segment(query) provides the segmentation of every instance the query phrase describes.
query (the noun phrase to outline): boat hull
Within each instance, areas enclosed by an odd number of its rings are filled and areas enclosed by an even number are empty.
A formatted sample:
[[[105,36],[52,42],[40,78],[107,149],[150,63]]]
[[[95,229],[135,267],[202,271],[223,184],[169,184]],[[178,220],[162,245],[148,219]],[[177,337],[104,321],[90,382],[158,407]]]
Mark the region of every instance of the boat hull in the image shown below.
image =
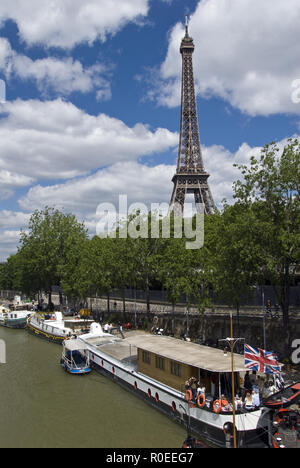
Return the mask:
[[[27,318],[20,318],[18,319],[7,319],[3,321],[0,321],[0,326],[13,329],[25,329],[27,325]]]
[[[184,413],[179,407],[188,408],[188,404],[182,395],[179,399],[177,391],[177,396],[165,386],[161,386],[158,382],[153,381],[149,385],[149,379],[142,375],[123,368],[119,367],[106,356],[96,356],[95,353],[90,351],[91,357],[92,367],[102,374],[112,379],[123,387],[141,398],[156,409],[171,417],[175,422],[188,426],[188,420],[191,431],[198,436],[208,442],[213,446],[225,448],[226,444],[226,440],[223,427],[226,422],[232,422],[232,415],[218,414],[197,408],[190,409],[190,419],[186,408]],[[256,428],[257,420],[262,414],[257,414],[253,416],[256,422],[253,430],[237,430],[238,447],[243,448],[263,448],[267,447],[268,442],[265,428]],[[251,418],[250,413],[244,416]],[[242,422],[242,426],[247,424]]]
[[[45,340],[51,342],[61,345],[66,338],[66,337],[59,336],[41,330],[32,325],[30,322],[28,322],[27,329],[29,333],[40,338]]]
[[[63,363],[61,364],[62,368],[68,373],[72,375],[87,375],[91,373],[92,369],[89,367],[84,368],[80,369],[77,369],[71,368]]]

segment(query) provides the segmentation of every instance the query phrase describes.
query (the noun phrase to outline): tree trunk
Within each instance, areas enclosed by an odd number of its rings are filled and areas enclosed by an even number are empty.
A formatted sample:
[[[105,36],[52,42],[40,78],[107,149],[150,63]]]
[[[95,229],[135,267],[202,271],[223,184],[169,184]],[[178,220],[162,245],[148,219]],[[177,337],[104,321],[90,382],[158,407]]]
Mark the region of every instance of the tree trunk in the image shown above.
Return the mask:
[[[172,334],[176,335],[175,334],[175,303],[172,303]]]
[[[284,341],[284,346],[285,356],[289,358],[290,352],[290,341],[291,343],[290,334],[290,324],[289,317],[290,295],[290,286],[289,269],[289,265],[285,265],[285,271],[284,280],[282,286],[282,305],[283,319]]]
[[[110,314],[110,295],[111,294],[107,293],[107,313]]]
[[[126,306],[125,293],[125,289],[123,289],[123,316],[125,322],[126,319]]]
[[[147,319],[148,325],[150,322],[150,292],[149,281],[149,277],[147,274],[146,283],[146,295],[147,313]]]

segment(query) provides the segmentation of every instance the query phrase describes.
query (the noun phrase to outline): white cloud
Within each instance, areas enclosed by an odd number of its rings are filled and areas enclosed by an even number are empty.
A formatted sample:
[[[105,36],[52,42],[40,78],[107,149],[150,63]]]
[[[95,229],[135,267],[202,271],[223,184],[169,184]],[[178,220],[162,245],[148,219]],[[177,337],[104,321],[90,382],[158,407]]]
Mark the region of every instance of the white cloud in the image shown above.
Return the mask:
[[[25,187],[31,185],[34,181],[34,179],[21,174],[13,173],[9,171],[0,169],[0,200],[8,199],[13,195],[15,190],[19,188]]]
[[[108,100],[111,96],[111,92],[110,83],[107,76],[110,73],[108,67],[100,64],[96,64],[90,67],[84,68],[80,61],[69,58],[59,59],[52,57],[34,60],[22,54],[19,54],[13,51],[8,40],[4,38],[0,38],[0,68],[8,79],[13,75],[22,80],[34,80],[39,90],[44,94],[50,91],[58,95],[62,94],[66,96],[75,91],[86,93],[96,90],[97,95],[103,100]]]
[[[142,157],[169,150],[178,144],[178,135],[165,129],[159,128],[153,131],[146,125],[139,123],[131,128],[121,121],[103,114],[92,116],[70,103],[59,99],[52,101],[42,102],[37,100],[6,102],[3,106],[3,114],[0,120],[0,169],[13,172],[18,167],[18,172],[26,177],[38,179],[68,179],[86,174],[101,167],[113,164],[120,161],[131,161]]]
[[[24,210],[37,209],[41,209],[48,205],[54,205],[58,208],[67,210],[79,214],[85,215],[96,211],[98,204],[106,202],[118,204],[118,196],[123,194],[127,195],[129,204],[136,202],[140,202],[148,204],[154,202],[163,202],[167,200],[171,197],[171,180],[174,174],[175,166],[160,165],[153,167],[147,166],[134,161],[134,162],[117,163],[90,176],[69,181],[65,183],[44,187],[40,185],[34,186],[24,197],[19,200],[20,207]]]
[[[0,261],[5,261],[7,257],[11,255],[12,254],[16,253],[20,237],[20,231],[12,230],[6,230],[4,231],[0,231],[0,244],[1,248],[0,253]]]
[[[20,36],[28,45],[40,44],[48,47],[53,46],[65,48],[71,48],[77,44],[83,42],[93,43],[97,38],[104,42],[108,35],[114,35],[128,23],[137,21],[148,14],[149,4],[148,0],[56,0],[8,0],[0,3],[0,23],[8,19],[14,20],[18,27]]]
[[[28,223],[31,215],[26,213],[20,212],[15,212],[7,210],[3,210],[1,211],[0,212],[0,229],[3,230],[13,229],[17,228],[19,229],[28,227]]]
[[[196,83],[199,95],[206,97],[217,96],[229,102],[233,106],[252,116],[282,113],[291,113],[300,114],[300,106],[292,102],[292,82],[300,77],[300,65],[297,59],[300,40],[300,2],[295,0],[201,0],[190,20],[190,35],[194,38],[195,46],[194,63]],[[172,107],[180,104],[181,59],[179,47],[184,34],[183,24],[177,24],[170,33],[168,54],[160,69],[157,88],[150,92],[150,97],[158,99],[160,104]]]

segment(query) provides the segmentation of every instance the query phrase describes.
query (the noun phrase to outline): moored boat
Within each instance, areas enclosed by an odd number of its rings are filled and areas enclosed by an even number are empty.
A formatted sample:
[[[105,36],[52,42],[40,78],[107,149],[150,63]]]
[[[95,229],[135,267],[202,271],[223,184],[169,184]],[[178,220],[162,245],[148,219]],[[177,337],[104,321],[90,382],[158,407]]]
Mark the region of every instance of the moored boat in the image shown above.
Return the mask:
[[[273,448],[300,448],[300,416],[299,412],[291,409],[281,409],[276,411],[274,415],[273,427],[272,436],[272,440]]]
[[[276,410],[282,408],[287,408],[296,403],[300,400],[300,382],[294,383],[286,387],[282,391],[277,392],[265,399],[263,401],[264,406],[270,409]]]
[[[229,400],[223,407],[223,393],[227,394],[228,401],[230,394],[231,361],[221,350],[162,336],[157,336],[136,332],[129,332],[127,337],[122,340],[103,332],[101,325],[96,327],[91,326],[91,333],[79,337],[87,346],[92,366],[102,373],[110,377],[158,409],[172,417],[175,421],[188,424],[193,432],[214,445],[222,447],[226,447],[227,439],[224,428],[233,425],[233,410]],[[266,447],[268,443],[269,410],[260,405],[249,407],[244,406],[237,406],[235,416],[238,447]],[[236,355],[234,371],[237,391],[239,390],[240,373],[246,373],[243,356]],[[202,388],[200,395],[195,388],[185,388],[185,382],[194,376]]]
[[[61,344],[65,340],[70,338],[75,335],[72,329],[65,326],[65,322],[63,316],[60,312],[55,312],[50,319],[46,316],[38,313],[33,315],[28,319],[27,326],[29,332],[37,336],[56,343]]]
[[[89,355],[87,353],[87,348],[85,344],[77,339],[71,340],[65,340],[63,343],[63,351],[61,360],[61,364],[65,371],[71,374],[76,375],[85,375],[90,373],[91,371]]]
[[[18,329],[22,329],[26,328],[28,318],[33,314],[27,310],[15,310],[13,311],[3,306],[1,306],[0,311],[0,326],[3,326],[9,328]]]

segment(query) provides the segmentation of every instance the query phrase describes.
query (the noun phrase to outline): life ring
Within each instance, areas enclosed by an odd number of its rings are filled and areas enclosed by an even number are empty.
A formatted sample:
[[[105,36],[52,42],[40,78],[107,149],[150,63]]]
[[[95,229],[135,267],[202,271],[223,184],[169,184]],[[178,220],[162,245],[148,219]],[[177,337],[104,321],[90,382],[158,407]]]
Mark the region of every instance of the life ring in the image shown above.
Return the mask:
[[[187,390],[186,393],[186,399],[189,403],[192,399],[193,397],[193,395],[191,390]]]
[[[203,408],[205,405],[206,399],[204,394],[200,394],[197,399],[197,401],[198,407]]]
[[[218,414],[221,412],[221,401],[219,400],[215,400],[213,404],[213,411]]]

